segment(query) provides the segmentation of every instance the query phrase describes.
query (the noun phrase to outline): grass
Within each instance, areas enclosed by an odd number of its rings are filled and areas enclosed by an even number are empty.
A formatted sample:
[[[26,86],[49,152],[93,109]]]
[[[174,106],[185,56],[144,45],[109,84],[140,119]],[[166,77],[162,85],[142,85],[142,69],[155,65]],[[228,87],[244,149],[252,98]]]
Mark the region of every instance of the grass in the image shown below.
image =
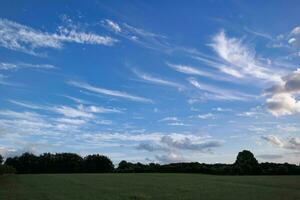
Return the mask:
[[[146,200],[150,199],[157,200],[197,200],[201,199],[208,200],[214,200],[218,199],[227,200],[259,200],[263,199],[270,200],[300,200],[300,176],[219,176],[195,174],[63,174],[57,175],[43,174],[41,175],[10,175],[0,176],[0,200],[99,200]]]

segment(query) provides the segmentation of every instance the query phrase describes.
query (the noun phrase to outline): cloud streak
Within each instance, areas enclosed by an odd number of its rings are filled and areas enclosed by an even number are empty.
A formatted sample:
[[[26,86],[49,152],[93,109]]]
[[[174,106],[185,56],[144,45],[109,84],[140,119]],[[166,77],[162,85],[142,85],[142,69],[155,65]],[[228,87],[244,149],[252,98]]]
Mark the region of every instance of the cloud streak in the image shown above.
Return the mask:
[[[134,73],[141,79],[147,82],[159,85],[173,87],[179,89],[184,89],[184,86],[178,83],[171,81],[163,79],[156,77],[153,76],[139,71],[137,70],[133,70]]]
[[[68,85],[69,84],[76,87],[87,90],[91,92],[114,97],[126,99],[133,101],[145,103],[153,103],[153,101],[149,99],[142,97],[134,95],[129,94],[125,92],[115,90],[111,90],[103,88],[93,86],[89,84],[82,82],[72,81],[68,81]]]
[[[187,65],[183,65],[167,63],[167,65],[176,71],[179,72],[190,75],[197,75],[207,77],[214,79],[216,78],[216,76],[208,72],[204,71],[201,70],[194,67],[189,66]]]
[[[57,32],[55,33],[42,32],[42,31],[20,24],[16,22],[5,19],[0,19],[0,46],[13,50],[19,51],[35,55],[39,55],[36,52],[37,49],[42,49],[46,48],[59,49],[63,47],[64,43],[75,43],[84,44],[103,45],[110,46],[114,44],[117,40],[107,36],[103,36],[92,33],[81,32],[74,29],[62,28]]]
[[[0,62],[0,70],[7,71],[15,71],[21,69],[46,69],[44,70],[53,69],[57,69],[59,68],[53,65],[45,64],[38,64],[22,63],[12,63]]]
[[[242,93],[234,91],[224,89],[216,87],[215,86],[202,83],[201,83],[194,78],[189,78],[188,80],[190,84],[202,91],[204,92],[208,92],[210,95],[210,97],[219,100],[240,101],[246,101],[250,99],[254,99],[255,97],[255,96]],[[209,99],[209,96],[208,97]]]
[[[147,31],[143,29],[135,27],[125,23],[119,23],[109,19],[105,19],[107,20],[102,20],[102,26],[118,35],[146,48],[165,52],[170,52],[173,50],[171,45],[167,42],[167,37],[162,35]]]

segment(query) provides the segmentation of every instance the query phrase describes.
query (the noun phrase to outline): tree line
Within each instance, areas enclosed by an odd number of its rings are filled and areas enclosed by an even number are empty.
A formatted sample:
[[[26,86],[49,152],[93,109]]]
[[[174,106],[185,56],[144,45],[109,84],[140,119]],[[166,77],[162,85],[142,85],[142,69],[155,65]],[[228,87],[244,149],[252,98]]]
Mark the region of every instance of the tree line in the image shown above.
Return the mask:
[[[114,166],[111,160],[107,157],[99,154],[89,155],[83,158],[77,154],[73,153],[55,153],[57,154],[45,153],[38,156],[31,153],[25,153],[20,156],[11,157],[6,159],[4,165],[14,167],[17,173],[24,174],[47,173],[106,173],[114,171]]]
[[[266,163],[259,163],[254,156],[250,151],[245,150],[238,153],[236,160],[233,164],[219,164],[221,163],[213,164],[208,164],[195,162],[185,163],[174,163],[162,165],[153,163],[147,164],[137,163],[133,163],[125,161],[121,161],[118,166],[115,172],[140,173],[152,172],[173,173],[198,173],[220,175],[300,175],[300,165],[291,164],[285,163],[281,164],[264,162]]]
[[[244,150],[238,154],[236,161],[232,164],[208,164],[195,162],[185,163],[160,164],[156,163],[145,164],[139,163],[133,163],[122,160],[115,169],[111,160],[107,157],[99,154],[89,155],[85,157],[82,157],[77,154],[71,153],[59,153],[53,154],[49,153],[45,153],[38,156],[30,153],[25,153],[20,156],[18,156],[7,158],[2,166],[3,159],[0,154],[0,175],[1,173],[1,168],[6,170],[2,170],[2,173],[16,172],[21,174],[44,173],[123,173],[147,173],[151,172],[162,173],[198,173],[222,175],[300,175],[300,165],[297,165],[285,163],[281,164],[273,163],[259,163],[250,151]]]

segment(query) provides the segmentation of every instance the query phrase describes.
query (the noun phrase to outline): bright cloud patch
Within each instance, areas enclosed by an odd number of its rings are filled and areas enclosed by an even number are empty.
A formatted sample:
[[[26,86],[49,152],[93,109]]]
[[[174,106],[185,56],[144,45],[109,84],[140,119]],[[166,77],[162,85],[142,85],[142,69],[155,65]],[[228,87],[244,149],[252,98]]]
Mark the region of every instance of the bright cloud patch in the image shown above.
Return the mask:
[[[298,68],[297,70],[293,72],[293,73],[282,78],[282,83],[275,85],[272,87],[266,90],[266,95],[270,96],[267,100],[267,105],[268,109],[273,115],[278,116],[295,114],[300,112],[300,104],[299,100],[297,100],[296,96],[300,94],[300,71]]]
[[[211,46],[217,54],[224,62],[222,66],[219,67],[221,71],[237,78],[250,77],[248,76],[261,80],[276,82],[280,81],[280,77],[268,69],[258,62],[255,56],[255,51],[246,46],[241,39],[235,38],[228,38],[223,30],[214,36],[212,41]]]
[[[116,40],[110,37],[98,35],[93,33],[78,32],[77,30],[71,30],[67,28],[60,28],[59,32],[53,33],[43,32],[27,26],[20,24],[16,22],[5,19],[0,19],[0,46],[13,50],[25,52],[25,53],[36,54],[35,50],[42,48],[52,48],[57,49],[62,48],[65,42],[70,42],[84,44],[88,44],[105,45],[109,46],[115,44]]]

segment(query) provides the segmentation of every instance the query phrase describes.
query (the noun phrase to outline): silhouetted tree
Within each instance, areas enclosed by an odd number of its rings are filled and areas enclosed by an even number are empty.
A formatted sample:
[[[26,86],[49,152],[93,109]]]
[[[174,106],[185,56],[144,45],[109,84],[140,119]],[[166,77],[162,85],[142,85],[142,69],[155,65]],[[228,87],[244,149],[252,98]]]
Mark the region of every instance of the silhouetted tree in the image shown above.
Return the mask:
[[[0,165],[2,165],[3,161],[4,160],[2,155],[0,153]]]
[[[260,172],[260,168],[258,162],[254,156],[251,152],[247,150],[243,150],[242,152],[239,152],[236,160],[234,164],[234,170],[236,170],[236,173],[242,175],[250,175],[259,174]]]
[[[54,163],[53,169],[54,167],[54,172],[59,173],[72,173],[81,172],[81,167],[83,159],[79,155],[72,153],[58,153],[60,154],[55,154],[55,156],[53,158],[53,165]]]
[[[94,155],[89,155],[84,158],[83,164],[84,170],[85,172],[94,173],[100,173],[109,172],[113,172],[114,168],[112,161],[107,157],[102,155],[96,154]]]

